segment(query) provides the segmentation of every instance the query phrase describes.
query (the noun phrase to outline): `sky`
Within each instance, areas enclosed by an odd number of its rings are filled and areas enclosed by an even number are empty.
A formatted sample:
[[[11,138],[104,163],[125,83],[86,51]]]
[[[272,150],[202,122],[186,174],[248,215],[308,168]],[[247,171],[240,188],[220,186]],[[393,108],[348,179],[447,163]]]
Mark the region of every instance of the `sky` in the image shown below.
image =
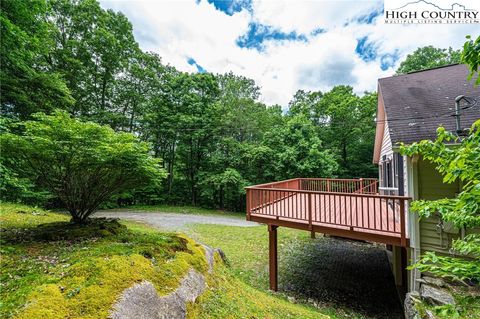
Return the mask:
[[[339,0],[293,1],[271,0],[267,1],[247,0],[179,0],[173,1],[157,0],[101,0],[102,7],[120,11],[131,21],[136,39],[144,51],[153,51],[159,54],[165,64],[171,64],[181,71],[192,72],[233,73],[253,79],[261,88],[261,100],[267,104],[278,104],[285,107],[297,90],[326,91],[339,84],[351,85],[357,93],[376,90],[378,78],[391,76],[404,58],[418,47],[429,45],[444,48],[452,47],[456,49],[461,48],[467,34],[478,35],[478,25],[467,24],[445,25],[390,25],[383,22],[383,0]]]

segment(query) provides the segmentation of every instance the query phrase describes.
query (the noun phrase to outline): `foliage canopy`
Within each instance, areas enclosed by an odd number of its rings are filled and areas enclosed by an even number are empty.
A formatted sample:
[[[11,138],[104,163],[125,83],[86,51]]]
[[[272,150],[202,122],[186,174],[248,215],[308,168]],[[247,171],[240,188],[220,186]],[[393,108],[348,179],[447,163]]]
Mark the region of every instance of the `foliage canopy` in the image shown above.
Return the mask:
[[[397,74],[401,74],[433,68],[447,65],[451,64],[460,63],[461,59],[461,51],[452,49],[451,47],[447,49],[436,48],[432,46],[425,46],[417,49],[412,53],[408,55],[404,61],[400,65],[396,72]]]
[[[477,76],[475,82],[477,85],[480,84],[480,77],[478,73],[478,69],[480,64],[480,35],[474,41],[470,36],[466,36],[467,40],[464,44],[461,59],[462,57],[462,61],[468,65],[471,72],[469,78],[472,79],[476,73]]]

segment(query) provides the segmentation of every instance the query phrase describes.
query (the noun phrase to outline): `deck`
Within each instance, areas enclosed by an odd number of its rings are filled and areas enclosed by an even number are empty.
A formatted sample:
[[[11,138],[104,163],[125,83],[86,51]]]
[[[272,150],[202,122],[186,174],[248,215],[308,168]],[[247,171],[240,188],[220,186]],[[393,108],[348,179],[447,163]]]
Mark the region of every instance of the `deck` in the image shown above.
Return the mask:
[[[365,240],[405,247],[408,246],[408,234],[405,226],[407,216],[405,212],[409,198],[402,196],[381,195],[377,194],[377,181],[373,179],[344,180],[326,179],[294,179],[285,181],[254,186],[247,188],[247,219],[253,221],[271,225],[284,226],[355,239]]]
[[[280,226],[310,231],[312,234],[321,233],[347,238],[382,243],[400,247],[409,247],[409,238],[406,226],[408,217],[406,213],[408,206],[409,197],[378,194],[378,181],[374,179],[328,179],[299,178],[283,181],[246,187],[247,211],[247,220],[267,224],[270,235],[270,280],[272,289],[276,291],[276,229]]]

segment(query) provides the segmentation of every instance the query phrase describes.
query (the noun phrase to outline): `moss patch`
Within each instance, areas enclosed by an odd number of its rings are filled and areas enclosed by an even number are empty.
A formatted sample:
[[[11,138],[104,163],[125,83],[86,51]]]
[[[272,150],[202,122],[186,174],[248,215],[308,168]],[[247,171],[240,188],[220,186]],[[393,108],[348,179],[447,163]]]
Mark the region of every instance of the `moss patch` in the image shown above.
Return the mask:
[[[203,247],[188,238],[176,234],[156,232],[138,224],[128,228],[129,224],[110,220],[101,220],[79,227],[68,222],[70,217],[33,208],[3,203],[0,207],[0,219],[2,231],[1,262],[0,317],[31,318],[106,318],[109,310],[122,291],[137,282],[148,280],[154,284],[160,294],[167,294],[174,290],[191,267],[205,274],[207,267]]]

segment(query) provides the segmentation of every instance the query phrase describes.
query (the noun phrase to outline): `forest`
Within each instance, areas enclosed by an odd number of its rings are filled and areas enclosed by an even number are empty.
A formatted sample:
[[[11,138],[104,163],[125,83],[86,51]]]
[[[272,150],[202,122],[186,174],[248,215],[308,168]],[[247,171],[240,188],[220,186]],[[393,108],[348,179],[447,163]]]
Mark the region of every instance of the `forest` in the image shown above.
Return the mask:
[[[133,34],[132,25],[122,13],[102,9],[96,0],[68,1],[38,1],[3,1],[1,16],[2,39],[1,54],[1,104],[2,116],[0,127],[2,133],[21,133],[26,130],[25,124],[42,118],[42,114],[52,114],[60,121],[68,121],[69,117],[81,122],[90,122],[110,127],[114,132],[131,133],[138,140],[146,143],[150,155],[158,160],[162,172],[145,183],[105,196],[108,200],[102,207],[137,204],[183,204],[235,211],[244,209],[245,196],[244,187],[253,184],[297,177],[377,177],[377,169],[372,163],[373,142],[375,133],[376,92],[365,92],[359,96],[351,86],[338,85],[326,92],[298,90],[287,105],[265,105],[260,95],[260,89],[253,80],[232,73],[216,74],[205,72],[185,73],[166,63],[155,53],[142,51]],[[28,151],[20,149],[2,152],[1,167],[3,178],[0,187],[3,200],[55,207],[61,206],[63,201],[46,185],[53,182],[21,165],[18,156]],[[458,62],[460,52],[426,47],[425,62],[413,61],[422,64]],[[69,129],[55,131],[49,149],[55,149],[59,135]],[[399,73],[407,72],[418,66],[401,64]],[[97,139],[90,131],[89,139]]]

